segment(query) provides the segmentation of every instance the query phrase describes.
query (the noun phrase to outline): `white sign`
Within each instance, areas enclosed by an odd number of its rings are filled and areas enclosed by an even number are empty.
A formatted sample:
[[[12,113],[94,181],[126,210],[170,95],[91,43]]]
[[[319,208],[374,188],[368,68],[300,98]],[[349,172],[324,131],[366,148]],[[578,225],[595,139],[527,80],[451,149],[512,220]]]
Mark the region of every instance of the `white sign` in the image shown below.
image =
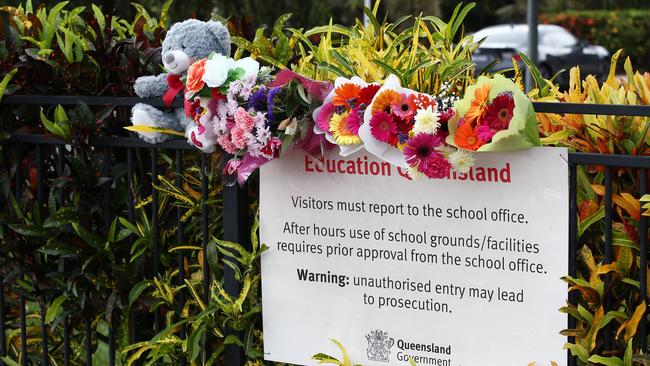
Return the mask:
[[[330,339],[341,341],[353,362],[365,365],[406,365],[410,356],[419,365],[458,366],[494,365],[515,366],[537,361],[539,365],[548,365],[550,360],[566,365],[565,338],[558,333],[566,327],[566,316],[557,310],[566,303],[567,287],[560,279],[568,270],[568,169],[566,148],[536,148],[510,153],[476,153],[476,164],[469,174],[450,174],[449,179],[408,181],[404,171],[361,152],[344,158],[333,153],[319,162],[300,150],[262,167],[260,189],[260,240],[270,248],[262,257],[264,348],[266,360],[305,365],[318,364],[310,357],[320,352],[341,358],[340,352]]]

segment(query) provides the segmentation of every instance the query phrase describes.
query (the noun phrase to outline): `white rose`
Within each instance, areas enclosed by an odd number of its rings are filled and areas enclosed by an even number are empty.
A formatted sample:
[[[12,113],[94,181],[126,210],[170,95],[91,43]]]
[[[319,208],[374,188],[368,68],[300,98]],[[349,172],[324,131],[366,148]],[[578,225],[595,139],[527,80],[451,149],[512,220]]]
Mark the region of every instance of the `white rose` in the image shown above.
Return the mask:
[[[233,68],[234,64],[233,60],[225,56],[221,55],[214,55],[209,59],[207,60],[204,69],[204,74],[202,79],[208,87],[213,88],[218,88],[224,84],[228,77],[229,71]]]
[[[245,72],[242,80],[248,79],[250,77],[258,75],[260,68],[260,64],[255,60],[250,57],[246,57],[235,61],[234,68],[242,68]]]

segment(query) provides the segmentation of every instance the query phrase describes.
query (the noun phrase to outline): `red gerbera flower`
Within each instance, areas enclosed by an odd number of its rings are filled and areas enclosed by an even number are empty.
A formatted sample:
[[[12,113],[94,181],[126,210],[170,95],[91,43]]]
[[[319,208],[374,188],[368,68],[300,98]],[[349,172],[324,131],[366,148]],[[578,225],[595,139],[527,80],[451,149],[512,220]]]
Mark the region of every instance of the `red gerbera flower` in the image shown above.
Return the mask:
[[[361,89],[358,96],[358,101],[359,105],[365,105],[365,106],[369,105],[376,94],[379,90],[380,86],[375,84],[371,84]]]
[[[515,105],[512,93],[510,92],[506,92],[498,95],[493,99],[491,104],[487,108],[483,120],[492,130],[500,131],[507,129],[512,118]]]

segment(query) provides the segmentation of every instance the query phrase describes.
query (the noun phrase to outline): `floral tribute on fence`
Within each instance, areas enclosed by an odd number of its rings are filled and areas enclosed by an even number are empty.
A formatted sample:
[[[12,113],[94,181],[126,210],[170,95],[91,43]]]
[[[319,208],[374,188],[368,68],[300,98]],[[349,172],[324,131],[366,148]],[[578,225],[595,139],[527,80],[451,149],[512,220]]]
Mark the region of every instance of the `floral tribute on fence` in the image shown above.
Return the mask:
[[[473,152],[514,150],[541,145],[531,101],[513,81],[499,75],[474,79],[466,76],[460,88],[458,74],[470,74],[467,67],[454,74],[445,71],[428,76],[434,83],[426,82],[427,68],[438,67],[442,60],[436,60],[430,51],[421,51],[421,45],[401,52],[412,56],[402,68],[386,65],[369,49],[354,45],[352,37],[335,52],[340,63],[348,60],[340,55],[346,52],[352,61],[365,66],[356,73],[351,63],[345,65],[349,76],[328,77],[331,73],[309,72],[309,62],[318,55],[317,50],[298,61],[294,70],[264,67],[252,57],[234,58],[216,53],[192,63],[181,80],[184,84],[185,112],[188,121],[184,134],[190,143],[205,153],[221,150],[232,156],[223,169],[228,182],[243,184],[257,168],[291,150],[301,148],[317,158],[333,147],[337,147],[341,156],[348,156],[363,149],[380,159],[406,169],[411,177],[437,179],[448,177],[453,172],[466,173],[473,166]],[[372,62],[385,66],[386,73],[368,70]],[[419,60],[416,70],[405,68]]]

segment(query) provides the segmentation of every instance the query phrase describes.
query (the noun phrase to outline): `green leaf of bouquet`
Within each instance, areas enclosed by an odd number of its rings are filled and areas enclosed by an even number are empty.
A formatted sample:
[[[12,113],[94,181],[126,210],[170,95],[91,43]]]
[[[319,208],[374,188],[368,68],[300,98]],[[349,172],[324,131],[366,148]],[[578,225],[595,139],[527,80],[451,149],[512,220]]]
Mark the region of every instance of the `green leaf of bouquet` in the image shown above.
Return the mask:
[[[229,71],[227,80],[232,81],[238,80],[242,78],[245,74],[245,70],[243,68],[237,67],[230,70]]]

